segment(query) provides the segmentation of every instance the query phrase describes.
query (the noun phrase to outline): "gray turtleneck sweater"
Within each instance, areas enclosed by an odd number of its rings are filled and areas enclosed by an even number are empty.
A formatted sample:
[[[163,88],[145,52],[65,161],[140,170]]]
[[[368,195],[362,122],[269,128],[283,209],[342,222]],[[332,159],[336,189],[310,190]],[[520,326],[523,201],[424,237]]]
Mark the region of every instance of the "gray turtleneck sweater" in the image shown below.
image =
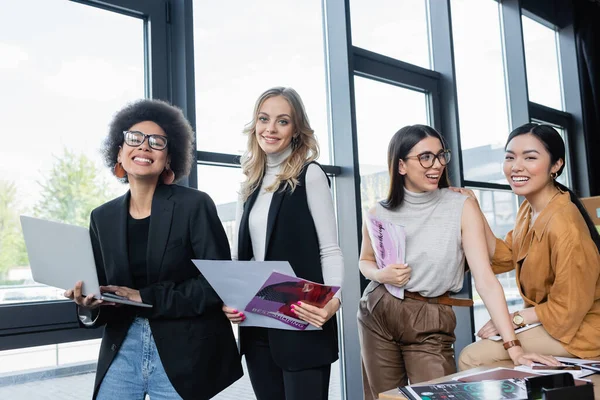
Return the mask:
[[[343,274],[343,259],[341,250],[338,244],[335,214],[332,198],[327,178],[323,172],[317,165],[312,164],[308,166],[306,177],[306,190],[308,207],[313,218],[319,242],[321,261],[324,283],[328,285],[342,286]],[[267,218],[273,194],[264,190],[274,183],[283,163],[290,155],[292,151],[290,146],[280,153],[268,154],[265,173],[258,196],[249,215],[249,230],[255,261],[264,261],[266,240]],[[237,239],[241,217],[243,212],[243,200],[238,199],[236,214],[236,233],[233,240],[232,259],[237,260]],[[340,298],[341,290],[337,292],[336,297]]]
[[[462,212],[466,196],[446,189],[438,189],[431,192],[419,193],[413,193],[405,189],[405,196],[402,204],[396,210],[388,210],[378,203],[375,207],[375,216],[405,227],[406,235],[406,262],[412,269],[410,280],[404,287],[408,291],[417,292],[426,297],[435,297],[443,294],[448,291],[459,292],[463,285],[465,257],[462,246],[461,233],[461,224]]]

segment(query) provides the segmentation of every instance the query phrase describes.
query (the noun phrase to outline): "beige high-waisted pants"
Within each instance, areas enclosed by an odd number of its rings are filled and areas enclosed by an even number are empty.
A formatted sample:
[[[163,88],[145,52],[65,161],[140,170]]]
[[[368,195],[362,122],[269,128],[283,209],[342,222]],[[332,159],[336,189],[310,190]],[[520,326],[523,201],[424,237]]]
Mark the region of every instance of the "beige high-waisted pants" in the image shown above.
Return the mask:
[[[503,341],[493,341],[488,339],[484,339],[467,346],[461,353],[459,359],[459,370],[464,370],[504,360],[511,360],[509,354],[503,347]],[[532,352],[544,355],[548,355],[566,357],[575,357],[567,352],[560,342],[550,336],[541,325],[517,334],[517,339],[521,342],[524,352]]]

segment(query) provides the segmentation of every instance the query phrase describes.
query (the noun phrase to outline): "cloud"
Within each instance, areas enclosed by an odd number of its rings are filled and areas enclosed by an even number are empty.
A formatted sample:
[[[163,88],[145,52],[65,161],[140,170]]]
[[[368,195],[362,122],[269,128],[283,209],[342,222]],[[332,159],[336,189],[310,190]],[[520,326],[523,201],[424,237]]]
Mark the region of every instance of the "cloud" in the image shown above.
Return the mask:
[[[0,42],[0,69],[17,69],[21,64],[29,59],[29,54],[25,50],[18,46],[6,43]]]
[[[95,59],[79,57],[75,59],[64,61],[57,73],[44,79],[44,84],[46,88],[60,95],[72,98],[87,100],[108,101],[119,99],[123,97],[143,97],[144,90],[144,74],[143,69],[129,65],[118,65],[102,59]]]

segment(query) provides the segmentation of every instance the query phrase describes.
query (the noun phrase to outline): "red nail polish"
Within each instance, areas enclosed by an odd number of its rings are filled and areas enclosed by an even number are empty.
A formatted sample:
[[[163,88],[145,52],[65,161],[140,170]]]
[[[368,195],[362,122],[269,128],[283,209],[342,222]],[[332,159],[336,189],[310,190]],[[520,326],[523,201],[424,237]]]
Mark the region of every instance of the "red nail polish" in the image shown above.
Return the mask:
[[[233,313],[238,313],[238,311],[239,310],[235,309],[234,308]]]
[[[303,304],[301,302],[297,302],[297,305],[301,306]]]
[[[293,308],[292,307],[291,312],[292,312],[296,314],[297,314],[297,311]]]

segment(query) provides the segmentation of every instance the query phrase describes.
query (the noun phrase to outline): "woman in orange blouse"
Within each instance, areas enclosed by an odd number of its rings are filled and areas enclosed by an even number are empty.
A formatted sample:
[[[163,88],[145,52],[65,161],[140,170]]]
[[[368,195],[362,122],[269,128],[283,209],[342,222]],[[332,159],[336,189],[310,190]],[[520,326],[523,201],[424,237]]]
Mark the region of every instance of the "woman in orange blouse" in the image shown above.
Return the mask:
[[[509,136],[505,150],[504,173],[514,193],[526,199],[520,207],[514,229],[502,240],[496,238],[486,221],[486,236],[493,270],[497,274],[515,269],[517,285],[525,303],[525,308],[512,314],[514,329],[538,322],[542,324],[517,335],[525,351],[569,357],[591,358],[600,356],[600,236],[585,209],[574,193],[556,180],[565,167],[565,145],[559,133],[551,126],[531,123],[515,129]],[[491,320],[476,334],[483,339],[465,348],[459,357],[459,368],[462,370],[510,358],[501,343],[485,339],[497,334],[498,331]],[[465,189],[456,189],[474,198],[473,191]]]

